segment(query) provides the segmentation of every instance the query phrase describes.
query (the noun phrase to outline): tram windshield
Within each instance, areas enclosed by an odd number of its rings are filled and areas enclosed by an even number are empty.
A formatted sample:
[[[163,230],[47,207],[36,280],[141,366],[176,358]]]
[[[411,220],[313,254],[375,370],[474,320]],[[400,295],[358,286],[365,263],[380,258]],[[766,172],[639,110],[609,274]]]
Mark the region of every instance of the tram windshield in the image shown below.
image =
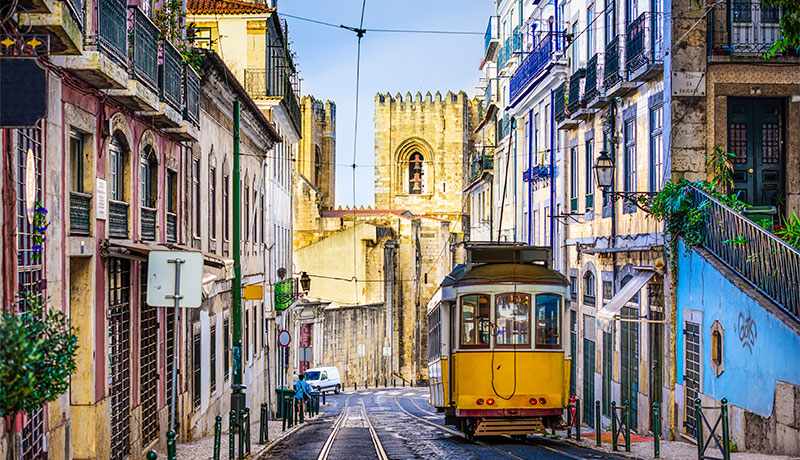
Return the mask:
[[[461,345],[474,346],[488,346],[489,342],[490,310],[490,296],[482,294],[475,295],[466,295],[461,297]]]
[[[509,293],[495,296],[496,314],[496,345],[530,345],[530,295],[521,293]]]
[[[560,312],[561,297],[554,294],[541,294],[536,296],[536,348],[561,348]]]

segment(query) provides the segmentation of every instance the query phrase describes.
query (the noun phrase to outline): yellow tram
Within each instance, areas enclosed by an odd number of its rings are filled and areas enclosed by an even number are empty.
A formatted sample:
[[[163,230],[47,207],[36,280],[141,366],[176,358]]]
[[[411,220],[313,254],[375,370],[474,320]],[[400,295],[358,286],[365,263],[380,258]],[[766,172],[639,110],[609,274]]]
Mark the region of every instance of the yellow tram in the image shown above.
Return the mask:
[[[565,316],[568,283],[565,277],[550,268],[552,257],[550,248],[526,246],[472,243],[467,245],[467,263],[456,267],[443,281],[428,305],[428,362],[431,404],[444,415],[446,424],[455,426],[468,436],[532,434],[562,424],[562,416],[568,404],[571,353]]]

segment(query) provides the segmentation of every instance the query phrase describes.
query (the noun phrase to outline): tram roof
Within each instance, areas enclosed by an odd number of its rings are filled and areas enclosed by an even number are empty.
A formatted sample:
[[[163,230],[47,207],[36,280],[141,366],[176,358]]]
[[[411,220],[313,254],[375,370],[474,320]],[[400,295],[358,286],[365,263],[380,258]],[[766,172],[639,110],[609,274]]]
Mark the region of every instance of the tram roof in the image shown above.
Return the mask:
[[[457,265],[454,269],[444,280],[441,285],[443,287],[470,284],[516,283],[563,285],[569,285],[567,279],[561,274],[542,265],[532,264],[493,263],[489,264],[473,265],[472,267],[462,264]]]

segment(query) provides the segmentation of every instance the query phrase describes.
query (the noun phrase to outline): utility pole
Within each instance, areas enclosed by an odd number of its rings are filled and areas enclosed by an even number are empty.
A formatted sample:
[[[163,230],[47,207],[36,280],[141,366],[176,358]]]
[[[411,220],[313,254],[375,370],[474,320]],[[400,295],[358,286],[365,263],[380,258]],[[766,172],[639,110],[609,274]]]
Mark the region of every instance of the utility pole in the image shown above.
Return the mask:
[[[240,101],[235,99],[233,116],[233,225],[232,245],[233,249],[234,275],[232,286],[232,317],[233,326],[232,330],[233,340],[232,358],[233,372],[231,400],[231,408],[238,414],[240,410],[244,409],[246,397],[244,393],[246,386],[242,384],[242,287],[240,246],[241,232],[241,201],[240,168]]]

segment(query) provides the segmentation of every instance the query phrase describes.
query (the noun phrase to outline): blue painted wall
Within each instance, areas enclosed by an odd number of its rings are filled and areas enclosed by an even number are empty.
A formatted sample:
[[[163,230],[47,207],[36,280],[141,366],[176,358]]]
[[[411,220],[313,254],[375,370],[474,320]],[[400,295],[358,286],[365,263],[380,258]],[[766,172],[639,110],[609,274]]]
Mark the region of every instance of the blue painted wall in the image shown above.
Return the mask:
[[[770,416],[773,408],[775,383],[779,379],[800,386],[800,336],[779,319],[764,309],[752,298],[740,290],[697,253],[681,245],[679,249],[677,301],[678,328],[677,333],[677,378],[679,385],[684,383],[684,337],[683,332],[685,308],[702,311],[702,323],[701,336],[703,360],[701,382],[701,392],[716,399],[727,398],[731,404],[763,416]],[[711,327],[718,319],[725,330],[724,371],[718,378],[710,365],[711,355]]]

